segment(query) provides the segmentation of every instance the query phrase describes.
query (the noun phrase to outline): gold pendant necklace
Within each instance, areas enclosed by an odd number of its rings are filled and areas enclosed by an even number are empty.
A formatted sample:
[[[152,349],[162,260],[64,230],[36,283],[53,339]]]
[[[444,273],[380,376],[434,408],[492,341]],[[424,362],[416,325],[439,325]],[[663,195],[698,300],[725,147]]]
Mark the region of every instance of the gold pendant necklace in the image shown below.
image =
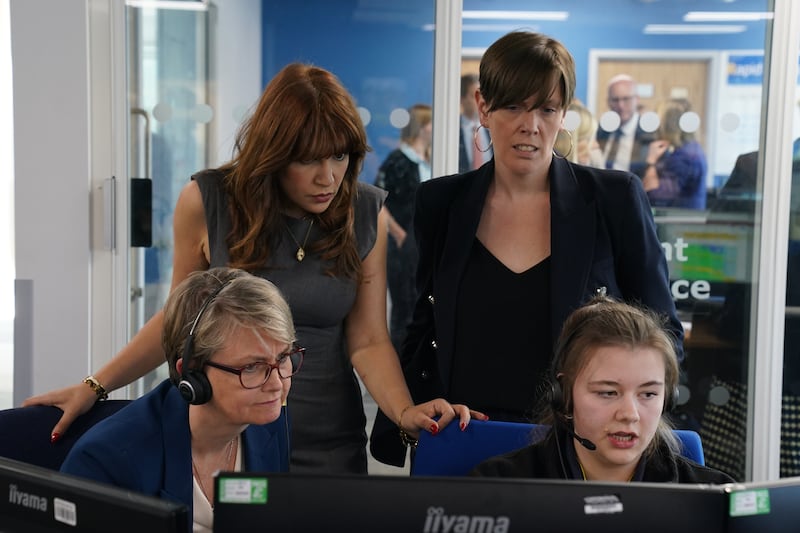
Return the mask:
[[[315,220],[312,218],[308,228],[304,239],[302,245],[298,241],[293,234],[290,228],[286,225],[287,231],[292,239],[298,247],[295,255],[297,262],[302,262],[305,257],[305,247],[307,243],[310,233],[312,227]]]

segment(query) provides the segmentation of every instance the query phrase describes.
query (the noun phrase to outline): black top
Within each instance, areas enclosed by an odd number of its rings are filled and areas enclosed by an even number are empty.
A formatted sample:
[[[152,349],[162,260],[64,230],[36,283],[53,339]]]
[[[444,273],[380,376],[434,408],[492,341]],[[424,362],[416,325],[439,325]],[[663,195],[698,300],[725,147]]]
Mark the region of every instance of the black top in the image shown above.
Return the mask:
[[[552,355],[552,344],[550,334],[550,262],[549,257],[524,272],[516,273],[510,270],[476,238],[462,280],[456,312],[455,354],[450,384],[450,401],[464,403],[489,415],[491,420],[530,421],[539,384],[545,377]]]
[[[530,446],[489,459],[479,464],[470,474],[474,476],[552,479],[583,479],[577,461],[574,440],[560,427],[550,431],[544,439]],[[723,484],[736,482],[728,474],[696,463],[682,456],[672,453],[666,445],[662,445],[652,454],[641,460],[632,481],[687,483],[700,483]]]
[[[395,149],[387,157],[380,167],[375,180],[375,185],[385,190],[389,193],[385,204],[395,221],[408,232],[411,238],[413,220],[415,195],[420,182],[419,166],[416,162],[412,161],[399,149]]]

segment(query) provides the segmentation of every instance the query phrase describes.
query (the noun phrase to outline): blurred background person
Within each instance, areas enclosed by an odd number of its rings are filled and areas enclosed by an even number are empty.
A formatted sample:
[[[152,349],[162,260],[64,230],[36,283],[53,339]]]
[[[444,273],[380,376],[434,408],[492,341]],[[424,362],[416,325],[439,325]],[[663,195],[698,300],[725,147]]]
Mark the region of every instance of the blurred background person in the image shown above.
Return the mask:
[[[653,135],[641,129],[639,122],[637,84],[634,78],[626,74],[620,74],[611,78],[608,83],[608,97],[607,101],[609,108],[619,116],[620,123],[616,129],[610,131],[600,128],[597,134],[597,139],[605,160],[605,166],[609,169],[628,170],[642,177],[646,166],[645,162],[648,152],[648,145],[654,139]]]
[[[409,122],[402,128],[399,147],[390,153],[380,167],[374,184],[388,191],[386,206],[388,213],[388,230],[390,236],[387,255],[387,282],[391,300],[390,333],[393,345],[399,353],[416,300],[415,275],[417,264],[417,248],[413,237],[408,234],[412,229],[415,196],[419,184],[431,178],[430,154],[432,139],[432,107],[425,104],[416,104],[409,109]]]
[[[701,146],[695,139],[694,133],[682,125],[682,121],[689,117],[691,106],[687,99],[669,99],[659,106],[660,124],[656,133],[656,140],[650,144],[646,161],[647,165],[643,178],[643,186],[653,207],[673,207],[697,209],[706,209],[706,191],[705,180],[707,172],[707,158]]]
[[[487,128],[481,128],[475,96],[479,88],[479,79],[477,74],[466,74],[461,77],[460,94],[460,104],[461,108],[459,138],[459,174],[478,168],[485,162],[492,158],[491,139]]]
[[[602,152],[596,139],[598,127],[598,122],[589,110],[579,100],[575,100],[569,105],[565,119],[565,130],[571,133],[573,146],[571,150],[569,144],[570,139],[566,136],[559,136],[555,148],[558,153],[563,155],[574,163],[597,168],[603,168],[605,164]]]

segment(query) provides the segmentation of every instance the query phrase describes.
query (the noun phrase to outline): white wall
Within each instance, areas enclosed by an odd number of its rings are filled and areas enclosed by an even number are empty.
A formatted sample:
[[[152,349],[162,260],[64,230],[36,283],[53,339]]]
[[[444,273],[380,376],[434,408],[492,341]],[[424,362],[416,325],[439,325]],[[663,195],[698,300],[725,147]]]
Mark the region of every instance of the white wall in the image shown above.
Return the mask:
[[[236,131],[244,116],[257,101],[262,91],[261,80],[261,0],[238,0],[234,3],[222,1],[217,9],[216,46],[217,50],[215,55],[218,92],[216,110],[218,121],[216,160],[210,162],[210,166],[215,166],[230,159]]]
[[[28,365],[32,374],[31,381],[16,380],[14,395],[15,404],[32,392],[41,392],[81,379],[87,373],[89,346],[89,159],[87,17],[85,2],[56,0],[11,0],[10,9],[14,110],[15,210],[16,280],[30,280],[32,299],[29,303],[32,314],[30,347],[24,339],[15,339],[15,365]]]

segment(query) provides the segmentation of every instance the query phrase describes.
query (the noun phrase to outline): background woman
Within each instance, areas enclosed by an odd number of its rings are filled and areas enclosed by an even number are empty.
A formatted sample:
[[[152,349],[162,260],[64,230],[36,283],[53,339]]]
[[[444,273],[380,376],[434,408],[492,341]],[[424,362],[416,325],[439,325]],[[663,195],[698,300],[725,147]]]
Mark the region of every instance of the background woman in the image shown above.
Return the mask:
[[[689,102],[684,99],[673,99],[661,104],[659,112],[660,124],[656,134],[656,140],[650,144],[647,159],[647,168],[642,181],[652,207],[673,207],[697,209],[704,209],[706,205],[706,189],[705,182],[707,171],[707,159],[701,146],[695,139],[694,133],[684,130],[680,121],[691,108]]]
[[[411,319],[416,298],[415,276],[417,264],[416,242],[408,235],[412,230],[415,194],[420,183],[431,178],[430,153],[432,138],[432,108],[424,104],[416,104],[409,109],[409,123],[401,129],[401,145],[389,154],[381,166],[374,184],[387,191],[388,195],[386,202],[387,220],[390,238],[388,244],[387,269],[388,286],[391,299],[390,333],[393,345],[399,354],[406,333],[406,329]]]

